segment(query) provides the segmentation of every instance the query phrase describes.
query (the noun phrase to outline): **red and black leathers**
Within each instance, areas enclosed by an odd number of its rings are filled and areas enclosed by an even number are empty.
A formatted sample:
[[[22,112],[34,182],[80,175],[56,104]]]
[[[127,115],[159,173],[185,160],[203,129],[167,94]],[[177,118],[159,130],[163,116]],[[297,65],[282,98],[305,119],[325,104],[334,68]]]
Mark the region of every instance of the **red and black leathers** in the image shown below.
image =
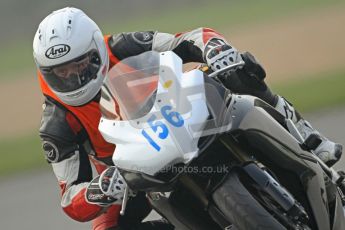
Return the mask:
[[[112,226],[118,226],[120,205],[108,205],[103,197],[96,193],[87,193],[87,188],[91,181],[107,167],[112,165],[111,157],[114,151],[115,146],[106,142],[98,130],[98,125],[101,115],[99,107],[99,95],[85,105],[74,107],[63,103],[49,88],[39,72],[38,74],[41,88],[45,98],[43,113],[40,130],[40,135],[47,161],[51,164],[61,188],[61,205],[66,214],[78,221],[88,221],[93,220],[93,229],[106,229]],[[174,35],[165,33],[151,31],[126,33],[104,37],[107,44],[111,67],[119,61],[127,57],[139,54],[146,51],[154,50],[159,52],[171,50],[180,56],[184,63],[193,62],[204,62],[204,52],[207,42],[213,38],[224,38],[212,29],[204,28],[199,28],[192,31]],[[147,205],[146,201],[141,201],[141,205]]]

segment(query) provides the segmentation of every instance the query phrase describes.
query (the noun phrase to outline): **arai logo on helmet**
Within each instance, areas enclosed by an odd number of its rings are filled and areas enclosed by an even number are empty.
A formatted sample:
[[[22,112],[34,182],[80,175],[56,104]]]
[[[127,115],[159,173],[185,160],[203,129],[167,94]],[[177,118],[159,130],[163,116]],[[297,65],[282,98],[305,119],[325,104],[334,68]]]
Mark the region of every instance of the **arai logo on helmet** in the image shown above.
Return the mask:
[[[70,46],[69,46],[65,44],[60,44],[53,46],[48,49],[45,54],[46,57],[50,59],[54,59],[59,58],[63,56],[64,56],[69,53],[70,49],[71,49]]]

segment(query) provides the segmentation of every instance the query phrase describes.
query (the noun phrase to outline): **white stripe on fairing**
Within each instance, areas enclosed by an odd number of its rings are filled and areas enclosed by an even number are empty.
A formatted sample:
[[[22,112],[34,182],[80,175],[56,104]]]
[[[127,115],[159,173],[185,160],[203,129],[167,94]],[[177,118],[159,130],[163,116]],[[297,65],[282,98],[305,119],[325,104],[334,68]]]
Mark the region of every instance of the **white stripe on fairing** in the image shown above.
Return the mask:
[[[133,87],[144,84],[153,83],[157,82],[158,80],[158,75],[156,76],[147,77],[131,81],[127,82],[128,87]]]

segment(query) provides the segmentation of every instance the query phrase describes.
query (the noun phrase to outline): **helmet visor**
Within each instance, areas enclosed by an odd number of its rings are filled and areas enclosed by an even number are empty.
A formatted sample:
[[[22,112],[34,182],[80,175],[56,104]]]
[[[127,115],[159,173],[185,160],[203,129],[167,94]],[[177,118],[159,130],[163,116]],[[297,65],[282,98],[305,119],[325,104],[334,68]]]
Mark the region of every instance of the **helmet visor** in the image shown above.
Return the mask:
[[[77,58],[65,63],[56,66],[48,67],[39,67],[40,70],[45,80],[50,87],[54,90],[58,92],[70,92],[78,89],[82,87],[88,83],[93,79],[97,78],[97,74],[100,68],[101,64],[101,60],[99,55],[96,50],[92,50],[87,53]]]

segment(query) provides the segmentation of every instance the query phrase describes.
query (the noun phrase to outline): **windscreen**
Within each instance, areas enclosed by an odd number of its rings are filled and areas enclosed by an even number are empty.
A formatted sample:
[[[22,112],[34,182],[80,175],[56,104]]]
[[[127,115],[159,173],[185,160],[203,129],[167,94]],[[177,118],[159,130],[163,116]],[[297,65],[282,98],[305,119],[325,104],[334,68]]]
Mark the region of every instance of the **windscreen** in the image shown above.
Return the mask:
[[[152,51],[125,59],[114,66],[109,72],[104,85],[118,105],[119,107],[121,118],[125,120],[131,120],[139,118],[147,114],[151,109],[154,103],[158,84],[159,75],[159,53]]]

